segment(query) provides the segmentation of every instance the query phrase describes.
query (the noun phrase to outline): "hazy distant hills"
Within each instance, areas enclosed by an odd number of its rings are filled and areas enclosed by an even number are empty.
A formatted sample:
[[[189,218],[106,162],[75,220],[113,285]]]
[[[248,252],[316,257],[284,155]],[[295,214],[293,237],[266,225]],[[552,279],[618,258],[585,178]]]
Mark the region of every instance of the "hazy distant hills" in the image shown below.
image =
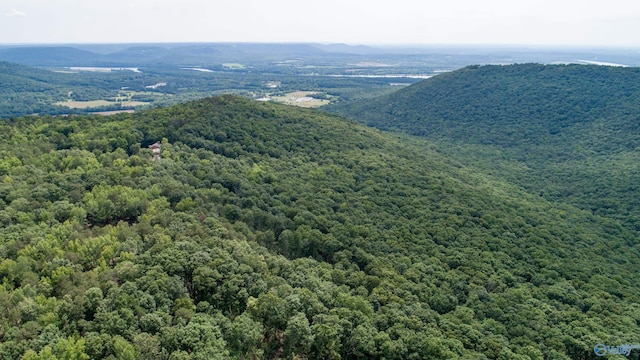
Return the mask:
[[[443,150],[458,157],[463,162],[476,165],[502,176],[548,199],[568,201],[594,213],[618,218],[640,231],[640,164],[637,160],[640,154],[640,69],[604,66],[526,64],[506,66],[474,66],[434,77],[384,97],[358,103],[336,104],[335,111],[381,129],[402,131],[436,141]]]
[[[77,66],[99,62],[101,58],[101,55],[87,51],[68,46],[46,46],[42,47],[28,46],[18,47],[0,48],[0,60],[17,63],[24,65],[35,66]]]
[[[302,56],[320,56],[337,53],[352,54],[363,54],[374,52],[371,48],[363,46],[304,44],[283,44],[219,43],[217,44],[163,44],[113,45],[15,46],[0,47],[0,60],[18,63],[25,65],[50,67],[65,66],[139,66],[152,64],[157,65],[187,65],[225,61],[245,61],[249,59],[266,58],[283,59]]]
[[[315,65],[327,63],[356,63],[360,61],[388,62],[392,64],[402,63],[423,67],[436,66],[450,70],[473,64],[504,64],[533,62],[538,63],[606,62],[632,66],[640,66],[640,53],[634,49],[622,49],[542,48],[487,46],[372,46],[341,44],[283,43],[152,43],[148,44],[87,44],[33,45],[0,45],[0,61],[9,61],[26,65],[46,67],[85,66],[161,66],[165,65],[194,66],[203,66],[223,62],[245,62],[254,63],[275,62],[304,59],[307,63]]]
[[[0,348],[2,358],[61,356],[71,351],[87,358],[162,357],[207,358],[213,353],[225,358],[543,359],[592,359],[595,344],[629,344],[640,336],[638,239],[613,220],[560,203],[554,203],[438,153],[432,143],[419,139],[393,136],[323,112],[224,96],[136,113],[111,116],[29,117],[0,122],[0,305],[4,328]],[[162,158],[154,162],[147,145],[162,141]]]

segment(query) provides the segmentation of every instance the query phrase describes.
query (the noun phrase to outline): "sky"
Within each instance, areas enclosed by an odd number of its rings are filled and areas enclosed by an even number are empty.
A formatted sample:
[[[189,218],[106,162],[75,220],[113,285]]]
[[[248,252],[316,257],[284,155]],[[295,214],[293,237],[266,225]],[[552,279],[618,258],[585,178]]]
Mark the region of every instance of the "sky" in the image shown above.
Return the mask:
[[[441,45],[445,44],[484,45],[510,45],[640,47],[640,0],[443,0],[439,1],[417,0],[147,0],[0,0],[0,44],[45,43],[132,43],[155,42],[301,42],[392,45]]]

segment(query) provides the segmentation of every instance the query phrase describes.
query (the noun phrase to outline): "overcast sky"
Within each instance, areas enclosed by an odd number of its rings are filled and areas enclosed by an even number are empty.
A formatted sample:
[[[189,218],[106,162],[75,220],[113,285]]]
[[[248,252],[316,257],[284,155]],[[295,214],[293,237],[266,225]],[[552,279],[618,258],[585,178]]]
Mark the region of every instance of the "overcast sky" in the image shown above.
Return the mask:
[[[443,0],[439,1],[419,0],[125,0],[0,0],[0,43],[106,43],[177,42],[334,42],[353,44],[505,44],[599,46],[640,46],[640,0]]]

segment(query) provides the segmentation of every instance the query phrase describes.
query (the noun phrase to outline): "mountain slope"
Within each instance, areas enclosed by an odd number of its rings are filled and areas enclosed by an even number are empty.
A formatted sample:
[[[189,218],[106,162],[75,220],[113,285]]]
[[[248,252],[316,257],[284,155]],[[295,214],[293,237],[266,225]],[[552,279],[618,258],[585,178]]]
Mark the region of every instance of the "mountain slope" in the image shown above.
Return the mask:
[[[149,75],[143,78],[142,74],[110,73],[93,73],[89,72],[67,73],[61,73],[8,62],[0,61],[0,118],[5,118],[35,114],[45,114],[52,115],[83,111],[89,111],[93,109],[77,109],[73,110],[67,107],[55,105],[56,103],[67,100],[85,101],[109,99],[115,98],[121,88],[135,87],[140,90],[144,89],[144,81],[150,81],[158,80],[157,76]],[[110,106],[114,109],[119,109],[119,103]]]
[[[0,61],[0,118],[8,117],[18,114],[23,114],[36,113],[45,111],[53,114],[58,113],[62,110],[52,105],[55,101],[63,100],[66,94],[62,88],[54,81],[50,81],[55,78],[55,73],[48,71],[29,67],[12,63]]]
[[[505,66],[476,66],[437,76],[383,98],[356,103],[338,105],[334,111],[382,129],[395,129],[436,141],[441,149],[468,164],[475,164],[550,200],[565,201],[597,214],[615,218],[640,231],[640,168],[638,162],[640,139],[640,69],[602,66],[524,64]]]
[[[639,335],[640,312],[638,306],[640,257],[635,237],[615,222],[569,206],[550,203],[442,157],[423,141],[397,138],[320,112],[226,96],[171,107],[110,117],[24,118],[0,124],[0,270],[1,356],[7,358],[36,358],[75,351],[97,359],[136,353],[145,358],[200,358],[217,354],[222,358],[411,358],[450,359],[515,358],[594,358],[594,345],[632,343]],[[153,162],[147,145],[162,139],[162,159]]]

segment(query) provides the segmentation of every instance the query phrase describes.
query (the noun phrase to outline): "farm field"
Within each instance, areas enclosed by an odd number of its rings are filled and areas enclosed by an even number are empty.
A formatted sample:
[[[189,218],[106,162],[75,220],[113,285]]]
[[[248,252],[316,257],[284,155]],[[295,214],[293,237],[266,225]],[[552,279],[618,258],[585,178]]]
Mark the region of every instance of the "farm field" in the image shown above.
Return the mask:
[[[246,66],[242,64],[238,63],[224,63],[222,64],[223,68],[230,70],[241,70],[246,68]]]
[[[107,106],[111,106],[120,104],[121,107],[134,107],[139,106],[148,105],[149,103],[138,101],[121,101],[117,102],[104,100],[80,101],[69,100],[55,103],[55,105],[64,106],[73,109],[80,109],[95,108]]]
[[[148,105],[157,98],[163,96],[163,95],[156,92],[121,91],[114,97],[92,100],[77,100],[69,99],[55,103],[55,105],[67,107],[71,109],[86,109],[118,106],[126,108]],[[143,97],[142,99],[135,99],[134,96]]]
[[[282,96],[278,96],[268,97],[269,100],[284,104],[298,106],[308,108],[313,108],[318,107],[329,104],[330,100],[324,99],[319,99],[309,96],[319,93],[314,91],[294,91],[286,94]]]

